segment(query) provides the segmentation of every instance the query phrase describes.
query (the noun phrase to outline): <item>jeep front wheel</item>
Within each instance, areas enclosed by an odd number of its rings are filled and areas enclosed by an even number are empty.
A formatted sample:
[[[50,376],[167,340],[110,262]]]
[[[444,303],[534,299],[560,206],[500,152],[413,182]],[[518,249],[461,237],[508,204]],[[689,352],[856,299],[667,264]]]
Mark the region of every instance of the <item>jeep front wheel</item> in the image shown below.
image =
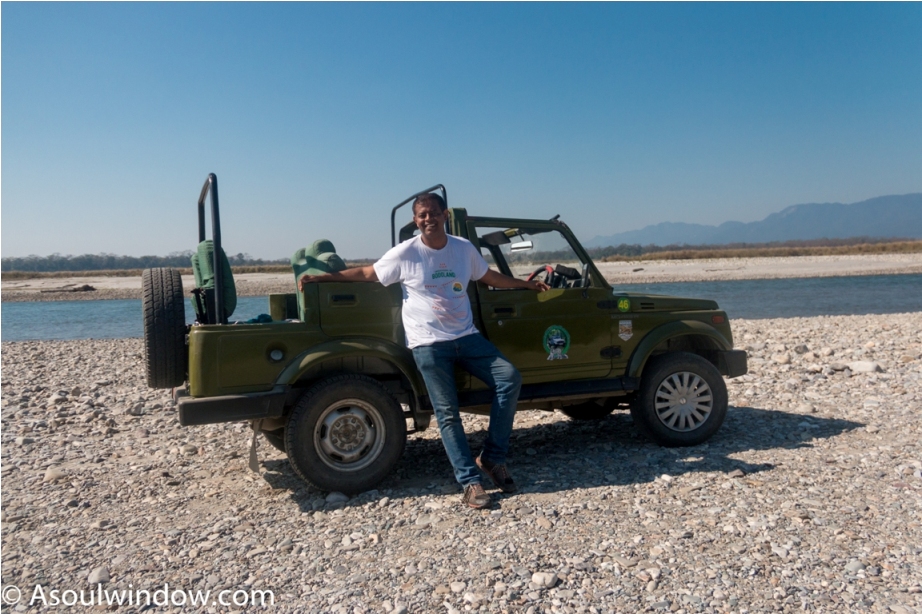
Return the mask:
[[[712,364],[700,356],[684,352],[675,352],[652,358],[644,370],[639,391],[631,405],[631,414],[635,423],[641,431],[660,445],[672,447],[697,445],[707,440],[719,429],[726,415],[728,398],[725,382],[720,374]]]
[[[389,474],[403,453],[406,440],[406,424],[401,407],[385,388],[369,377],[358,375],[340,375],[323,380],[308,390],[293,409],[285,429],[286,449],[292,467],[301,478],[321,490],[342,492],[351,495],[370,490]]]

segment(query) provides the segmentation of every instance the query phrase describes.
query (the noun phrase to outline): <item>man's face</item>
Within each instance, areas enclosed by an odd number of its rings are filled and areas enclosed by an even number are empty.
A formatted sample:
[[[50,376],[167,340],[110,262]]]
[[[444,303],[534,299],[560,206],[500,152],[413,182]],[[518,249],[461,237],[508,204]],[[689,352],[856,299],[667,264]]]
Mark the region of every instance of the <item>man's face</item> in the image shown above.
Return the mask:
[[[428,201],[417,204],[414,208],[414,221],[424,238],[433,238],[442,237],[445,233],[444,227],[446,219],[446,212],[442,211],[437,203]]]

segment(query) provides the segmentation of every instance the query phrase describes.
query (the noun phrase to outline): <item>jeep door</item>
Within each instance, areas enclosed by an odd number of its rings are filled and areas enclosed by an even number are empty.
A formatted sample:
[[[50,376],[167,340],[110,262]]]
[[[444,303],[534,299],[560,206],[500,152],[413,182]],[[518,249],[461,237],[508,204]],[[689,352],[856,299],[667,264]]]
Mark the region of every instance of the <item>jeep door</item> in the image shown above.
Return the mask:
[[[535,277],[548,282],[553,288],[543,293],[525,289],[497,289],[478,282],[476,288],[480,319],[479,327],[520,370],[525,383],[533,383],[606,377],[611,371],[611,360],[606,349],[611,345],[611,314],[599,305],[610,298],[610,291],[601,279],[593,279],[594,269],[573,247],[571,238],[561,225],[553,222],[529,222],[527,227],[505,227],[501,222],[520,223],[513,220],[468,220],[469,236],[493,268],[502,273],[520,278]]]

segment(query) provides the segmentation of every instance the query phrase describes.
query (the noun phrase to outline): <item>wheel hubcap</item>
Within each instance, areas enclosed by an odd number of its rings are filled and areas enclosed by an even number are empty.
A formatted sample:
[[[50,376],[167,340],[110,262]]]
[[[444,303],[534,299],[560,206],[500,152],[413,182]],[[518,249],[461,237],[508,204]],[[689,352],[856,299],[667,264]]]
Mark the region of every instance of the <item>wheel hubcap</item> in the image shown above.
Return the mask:
[[[708,419],[713,407],[713,397],[710,387],[699,375],[689,372],[681,372],[672,374],[663,380],[656,391],[654,402],[656,415],[663,425],[672,430],[680,432],[687,432],[697,429]]]
[[[314,434],[314,446],[321,460],[327,465],[340,471],[359,471],[374,462],[380,453],[384,442],[385,429],[381,414],[373,405],[359,399],[345,399],[330,406],[324,410],[317,423]]]

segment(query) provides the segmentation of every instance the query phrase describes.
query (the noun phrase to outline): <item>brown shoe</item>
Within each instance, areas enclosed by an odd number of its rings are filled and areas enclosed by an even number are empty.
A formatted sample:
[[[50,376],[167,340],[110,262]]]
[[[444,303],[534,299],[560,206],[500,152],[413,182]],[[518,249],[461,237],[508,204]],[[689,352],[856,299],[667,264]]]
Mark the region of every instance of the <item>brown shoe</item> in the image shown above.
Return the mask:
[[[475,509],[485,509],[491,507],[492,500],[480,483],[468,484],[464,489],[463,502],[469,507]]]
[[[504,464],[492,464],[478,456],[475,460],[478,467],[488,475],[496,486],[504,493],[511,493],[516,491],[517,487],[515,483]]]

